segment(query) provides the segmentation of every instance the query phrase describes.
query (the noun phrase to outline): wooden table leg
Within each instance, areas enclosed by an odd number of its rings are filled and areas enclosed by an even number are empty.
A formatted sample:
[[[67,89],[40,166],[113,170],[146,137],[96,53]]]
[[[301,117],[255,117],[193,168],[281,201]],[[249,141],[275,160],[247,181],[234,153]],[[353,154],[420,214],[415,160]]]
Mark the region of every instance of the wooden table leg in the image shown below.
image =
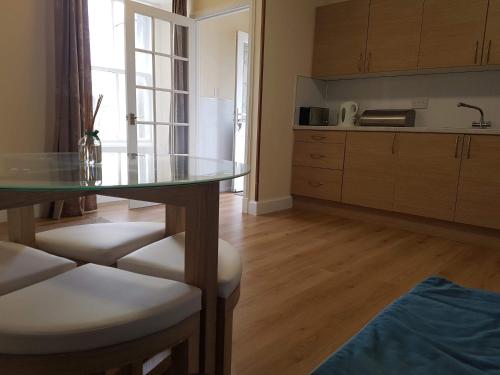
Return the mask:
[[[34,210],[34,206],[26,206],[24,207],[8,209],[7,211],[8,219],[8,233],[10,241],[33,247],[35,246],[35,229]]]
[[[200,372],[210,375],[215,375],[216,316],[217,295],[218,234],[219,210],[219,182],[196,185],[193,191],[193,196],[186,208],[185,281],[189,284],[199,287],[203,291],[200,334]]]
[[[166,205],[165,212],[166,210],[165,223],[166,224],[165,231],[166,237],[174,235],[185,231],[186,221],[186,211],[184,207],[171,205]]]

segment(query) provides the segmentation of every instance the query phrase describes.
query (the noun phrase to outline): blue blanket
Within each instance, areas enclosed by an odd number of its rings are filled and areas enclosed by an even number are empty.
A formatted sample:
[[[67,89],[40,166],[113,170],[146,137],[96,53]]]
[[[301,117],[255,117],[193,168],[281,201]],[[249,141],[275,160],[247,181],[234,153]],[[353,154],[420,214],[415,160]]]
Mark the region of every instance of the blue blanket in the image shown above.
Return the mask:
[[[441,278],[433,277],[421,283],[408,293],[387,307],[355,336],[318,368],[312,375],[435,375],[447,374],[454,375],[500,374],[500,294],[472,289],[467,289]]]

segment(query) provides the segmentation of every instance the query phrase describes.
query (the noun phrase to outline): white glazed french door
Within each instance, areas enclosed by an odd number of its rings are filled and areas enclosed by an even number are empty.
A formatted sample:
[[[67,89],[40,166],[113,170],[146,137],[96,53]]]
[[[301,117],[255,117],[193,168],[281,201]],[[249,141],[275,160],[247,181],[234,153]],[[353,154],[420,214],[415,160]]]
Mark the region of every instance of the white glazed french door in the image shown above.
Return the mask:
[[[196,99],[195,86],[196,22],[189,18],[129,0],[125,0],[126,48],[127,120],[128,153],[175,154],[187,154],[189,150],[189,133],[191,125],[195,124],[195,107]]]
[[[125,0],[125,49],[127,113],[127,152],[132,155],[141,154],[189,154],[190,134],[196,122],[196,89],[196,22],[189,18],[130,0]],[[156,178],[156,158],[150,158],[151,165],[140,164],[142,168],[129,177],[130,181]],[[144,202],[130,201],[130,208],[137,208],[150,205]]]

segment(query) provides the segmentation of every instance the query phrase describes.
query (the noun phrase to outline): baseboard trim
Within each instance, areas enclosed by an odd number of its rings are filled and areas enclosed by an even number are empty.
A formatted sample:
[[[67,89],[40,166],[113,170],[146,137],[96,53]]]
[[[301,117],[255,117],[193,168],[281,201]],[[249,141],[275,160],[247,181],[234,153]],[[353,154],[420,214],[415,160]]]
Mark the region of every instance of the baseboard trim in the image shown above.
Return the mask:
[[[248,213],[255,216],[267,214],[280,211],[286,210],[292,208],[293,204],[293,198],[290,196],[269,200],[257,201],[250,201],[248,204]]]
[[[293,205],[294,209],[312,210],[326,214],[348,218],[365,222],[372,224],[382,225],[448,239],[460,242],[482,246],[500,248],[500,231],[492,229],[485,228],[421,217],[356,206],[333,202],[310,198],[293,196]]]

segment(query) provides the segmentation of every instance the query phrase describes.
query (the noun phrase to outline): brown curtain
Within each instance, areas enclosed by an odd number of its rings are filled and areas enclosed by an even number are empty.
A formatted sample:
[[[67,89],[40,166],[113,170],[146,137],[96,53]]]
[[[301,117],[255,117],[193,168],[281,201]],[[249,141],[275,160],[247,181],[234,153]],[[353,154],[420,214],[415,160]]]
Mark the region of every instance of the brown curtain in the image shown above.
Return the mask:
[[[56,152],[78,152],[78,142],[89,125],[85,119],[89,118],[88,114],[92,112],[92,90],[88,4],[87,0],[55,0],[55,24],[56,80]],[[83,210],[95,210],[97,206],[95,196],[81,199],[66,200],[62,206],[62,216],[74,216],[83,214]]]
[[[189,105],[188,95],[177,92],[174,96],[174,122],[179,123],[189,123],[188,113]],[[188,92],[188,62],[176,59],[174,62],[174,89]],[[184,57],[188,58],[188,31],[186,27],[176,25],[174,37],[174,52],[176,56]],[[171,153],[188,153],[188,140],[187,135],[183,130],[173,127],[171,134]],[[187,16],[187,0],[173,0],[173,12],[183,16]]]

